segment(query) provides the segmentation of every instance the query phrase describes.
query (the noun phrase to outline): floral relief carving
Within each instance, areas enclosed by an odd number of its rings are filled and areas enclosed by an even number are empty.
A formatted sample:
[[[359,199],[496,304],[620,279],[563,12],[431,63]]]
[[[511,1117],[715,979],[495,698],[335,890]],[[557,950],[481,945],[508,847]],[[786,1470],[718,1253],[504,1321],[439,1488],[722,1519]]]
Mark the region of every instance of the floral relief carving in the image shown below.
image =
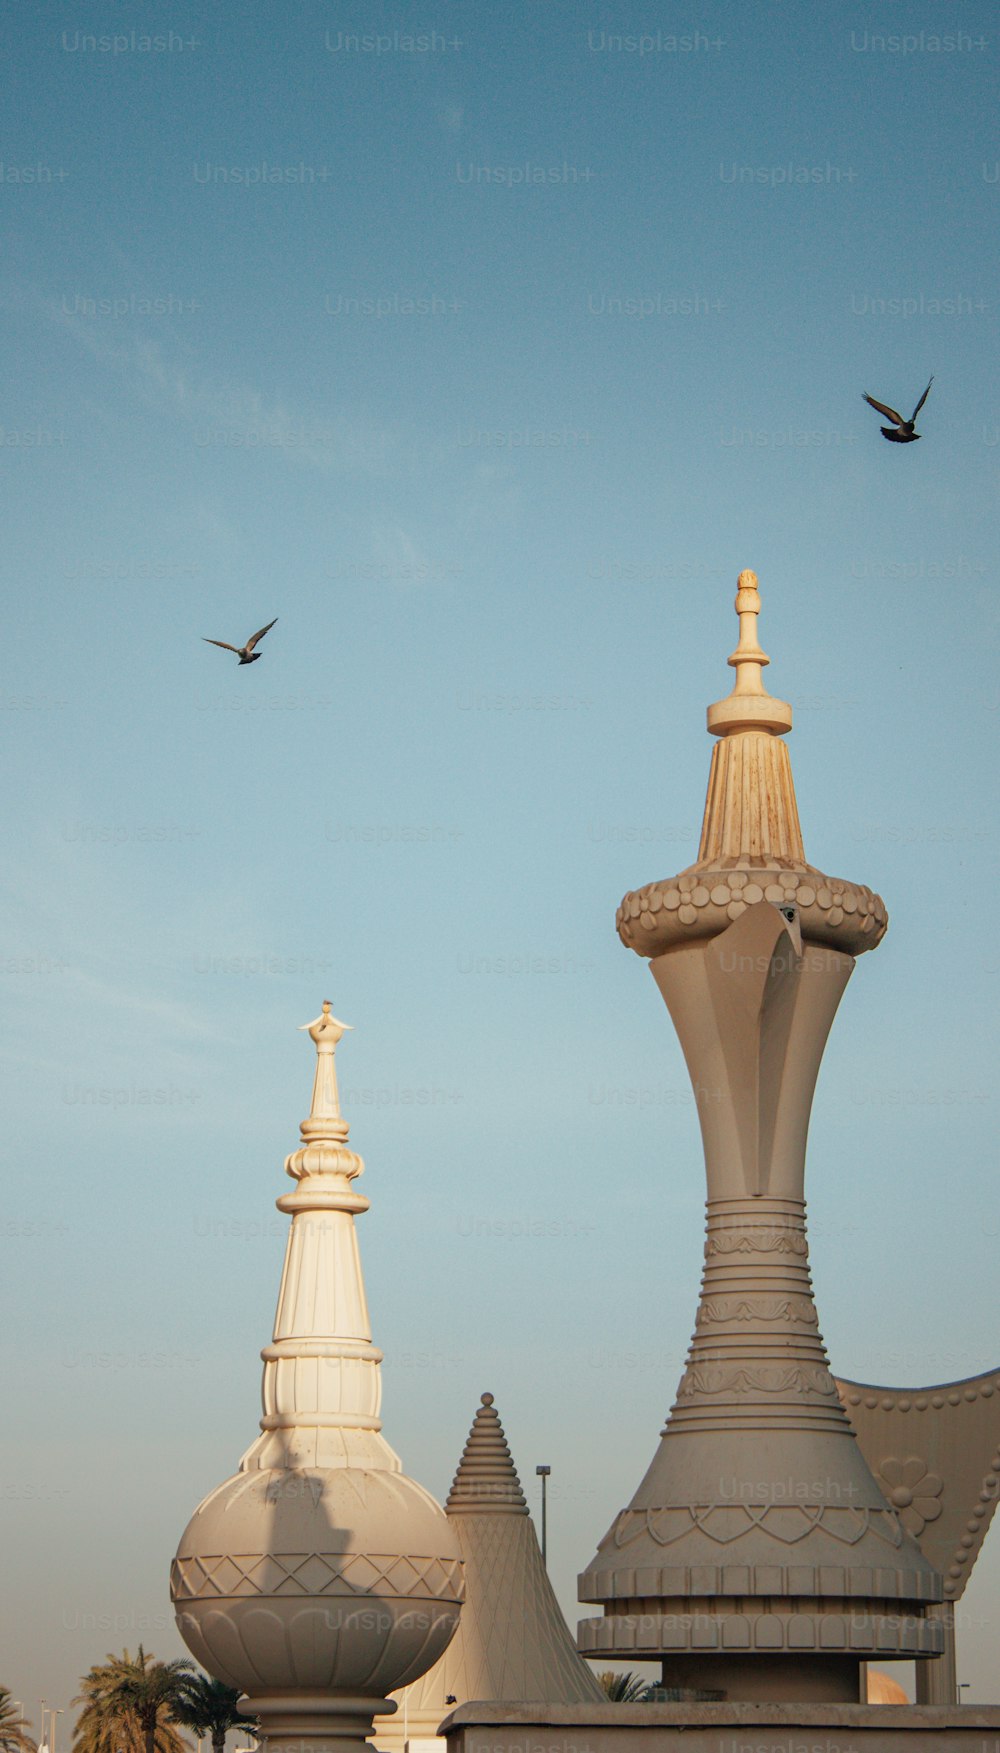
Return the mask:
[[[908,1532],[918,1538],[928,1523],[937,1519],[942,1513],[942,1498],[944,1483],[941,1477],[931,1472],[923,1458],[910,1456],[902,1460],[892,1456],[881,1460],[878,1473],[887,1501],[895,1509]]]
[[[803,1257],[807,1252],[806,1239],[800,1230],[790,1229],[760,1230],[733,1229],[711,1232],[706,1243],[706,1254],[724,1254],[757,1252],[778,1253],[791,1253]]]
[[[747,1393],[814,1393],[836,1397],[836,1385],[829,1371],[824,1367],[777,1366],[740,1366],[730,1368],[704,1367],[687,1370],[676,1395],[679,1401],[701,1394],[710,1395],[728,1392]]]

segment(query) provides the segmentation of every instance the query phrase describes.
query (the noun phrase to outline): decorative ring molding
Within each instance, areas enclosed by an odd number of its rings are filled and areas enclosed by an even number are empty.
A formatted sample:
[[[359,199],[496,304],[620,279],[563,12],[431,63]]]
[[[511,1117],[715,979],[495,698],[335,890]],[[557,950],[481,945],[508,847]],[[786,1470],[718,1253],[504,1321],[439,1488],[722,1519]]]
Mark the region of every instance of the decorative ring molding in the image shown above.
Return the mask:
[[[778,1296],[748,1292],[728,1295],[712,1295],[704,1298],[699,1305],[696,1317],[696,1327],[736,1322],[744,1323],[781,1321],[791,1324],[818,1325],[818,1317],[812,1298],[799,1295]]]
[[[627,1653],[640,1658],[643,1651],[697,1652],[822,1653],[848,1653],[866,1657],[875,1655],[928,1656],[940,1653],[943,1647],[943,1628],[938,1620],[917,1615],[882,1615],[864,1611],[857,1613],[681,1613],[625,1615],[579,1621],[577,1643],[582,1654]]]
[[[763,1531],[781,1547],[796,1545],[818,1531],[845,1546],[854,1547],[870,1533],[893,1550],[901,1548],[904,1538],[898,1515],[891,1507],[851,1506],[821,1502],[770,1501],[758,1503],[722,1500],[704,1505],[679,1505],[641,1511],[624,1510],[614,1526],[614,1545],[619,1550],[648,1534],[658,1547],[668,1547],[695,1531],[721,1547],[729,1547],[747,1535]],[[880,1593],[893,1596],[904,1591],[884,1581],[876,1588],[873,1582],[874,1573],[869,1568],[867,1594]],[[892,1571],[892,1577],[903,1579],[912,1588],[915,1574]],[[816,1593],[828,1593],[829,1580],[824,1566],[824,1584]],[[767,1570],[772,1583],[774,1566],[757,1566],[758,1571]],[[795,1592],[772,1587],[767,1592]],[[808,1593],[810,1589],[801,1585],[797,1592]]]
[[[888,926],[888,913],[882,898],[866,886],[828,877],[806,863],[790,869],[750,856],[706,868],[695,865],[677,877],[656,881],[624,896],[616,920],[620,941],[639,955],[653,959],[676,945],[721,934],[753,904],[766,900],[778,906],[794,906],[804,939],[854,956],[877,946]]]
[[[178,1555],[172,1564],[171,1587],[174,1601],[293,1595],[309,1597],[349,1594],[364,1599],[386,1592],[389,1596],[462,1600],[464,1589],[462,1561],[421,1556],[359,1553],[269,1553],[253,1555]]]
[[[829,1370],[821,1366],[773,1365],[740,1365],[730,1368],[703,1366],[688,1369],[682,1378],[677,1395],[678,1402],[699,1395],[712,1395],[725,1393],[820,1394],[829,1398],[837,1398],[837,1386]]]

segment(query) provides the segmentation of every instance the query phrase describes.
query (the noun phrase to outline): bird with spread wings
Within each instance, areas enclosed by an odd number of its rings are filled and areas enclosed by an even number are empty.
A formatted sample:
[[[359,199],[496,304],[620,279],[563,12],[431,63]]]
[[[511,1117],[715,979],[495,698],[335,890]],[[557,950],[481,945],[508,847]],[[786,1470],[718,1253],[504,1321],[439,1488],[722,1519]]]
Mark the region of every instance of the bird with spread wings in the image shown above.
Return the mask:
[[[919,439],[921,435],[914,430],[916,420],[925,402],[934,379],[932,375],[925,390],[917,404],[911,419],[907,421],[891,407],[880,402],[867,393],[863,393],[863,399],[874,409],[894,423],[894,427],[880,427],[882,434],[889,442],[908,443]]]
[[[238,657],[241,666],[259,660],[263,654],[255,650],[257,644],[276,623],[277,617],[251,636],[243,647],[239,648],[226,642],[203,637],[204,642],[211,643],[222,648],[235,653]]]

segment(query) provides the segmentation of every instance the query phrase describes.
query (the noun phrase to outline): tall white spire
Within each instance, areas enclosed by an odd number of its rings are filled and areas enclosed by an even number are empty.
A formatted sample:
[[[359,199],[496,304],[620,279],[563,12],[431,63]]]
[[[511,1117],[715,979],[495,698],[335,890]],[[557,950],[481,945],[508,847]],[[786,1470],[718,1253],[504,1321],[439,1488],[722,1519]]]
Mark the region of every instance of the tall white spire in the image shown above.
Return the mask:
[[[276,1202],[291,1219],[272,1342],[264,1350],[262,1431],[242,1458],[239,1471],[204,1499],[184,1532],[172,1570],[171,1589],[181,1636],[209,1673],[246,1692],[246,1712],[260,1717],[265,1742],[302,1753],[364,1753],[374,1713],[393,1709],[387,1695],[433,1666],[453,1635],[464,1592],[458,1543],[440,1506],[402,1471],[400,1460],[381,1435],[379,1350],[373,1345],[354,1220],[369,1204],[355,1187],[364,1163],[347,1145],[348,1126],[339,1109],[334,1049],[346,1029],[327,1004],[307,1029],[318,1051],[311,1111],[300,1127],[302,1144],[284,1164],[296,1187]]]
[[[286,1158],[285,1171],[298,1185],[276,1201],[278,1209],[292,1216],[271,1344],[264,1349],[262,1433],[242,1458],[241,1468],[353,1465],[400,1469],[399,1458],[380,1435],[381,1351],[373,1345],[354,1218],[369,1209],[369,1202],[353,1185],[364,1172],[363,1159],[347,1147],[349,1127],[340,1110],[335,1063],[336,1045],[350,1025],[337,1021],[327,1000],[319,1017],[303,1027],[316,1045],[317,1058],[310,1115],[300,1124],[302,1147]]]

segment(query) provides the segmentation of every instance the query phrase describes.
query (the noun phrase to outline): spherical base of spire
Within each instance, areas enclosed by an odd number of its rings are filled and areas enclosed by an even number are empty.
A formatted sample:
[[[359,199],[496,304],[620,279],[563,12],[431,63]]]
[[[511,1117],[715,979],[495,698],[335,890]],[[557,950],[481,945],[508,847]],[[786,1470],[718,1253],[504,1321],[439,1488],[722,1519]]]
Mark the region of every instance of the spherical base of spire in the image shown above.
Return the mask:
[[[195,1658],[212,1674],[256,1697],[272,1691],[307,1711],[310,1695],[330,1693],[370,1699],[373,1713],[390,1692],[420,1676],[439,1659],[454,1634],[464,1593],[460,1548],[444,1512],[421,1486],[400,1472],[336,1467],[328,1469],[254,1469],[227,1480],[200,1505],[181,1539],[170,1577],[179,1631]]]

